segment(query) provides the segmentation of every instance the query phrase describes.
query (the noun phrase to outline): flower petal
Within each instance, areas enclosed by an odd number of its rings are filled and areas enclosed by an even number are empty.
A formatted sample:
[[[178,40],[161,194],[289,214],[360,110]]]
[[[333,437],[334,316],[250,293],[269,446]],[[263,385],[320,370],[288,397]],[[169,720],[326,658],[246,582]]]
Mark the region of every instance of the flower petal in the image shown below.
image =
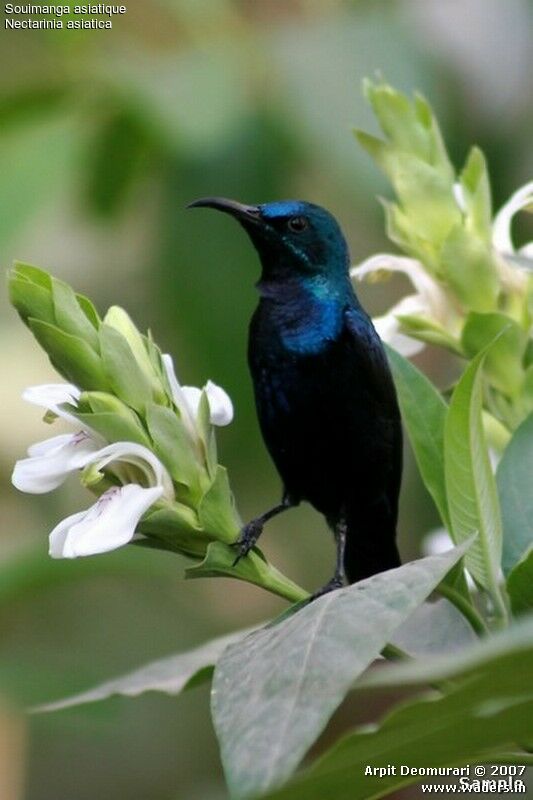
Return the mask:
[[[425,347],[424,343],[408,336],[404,334],[400,333],[401,324],[392,313],[390,313],[381,317],[375,318],[372,321],[381,339],[392,347],[403,356],[410,357],[421,351]]]
[[[96,451],[85,461],[85,466],[92,465],[98,471],[114,461],[133,464],[141,469],[150,483],[161,487],[168,497],[174,497],[171,477],[163,464],[153,452],[144,446],[133,442],[126,441],[113,443]]]
[[[210,412],[210,421],[212,425],[223,426],[230,424],[233,418],[233,406],[230,397],[220,386],[209,380],[203,388],[207,396]],[[202,390],[191,386],[183,386],[182,391],[191,412],[196,420],[202,394]]]
[[[141,517],[163,494],[163,486],[143,488],[135,484],[128,485],[113,488],[104,493],[94,505],[85,512],[72,515],[58,524],[50,534],[50,555],[55,558],[73,558],[111,551],[128,543],[135,534],[135,529]]]
[[[427,311],[441,320],[446,314],[449,303],[448,299],[443,289],[431,275],[427,273],[422,264],[417,259],[381,253],[367,259],[358,266],[352,268],[351,275],[358,280],[369,280],[373,274],[377,278],[380,272],[399,272],[405,274],[410,280],[417,292],[421,297]]]
[[[49,555],[53,558],[69,557],[64,555],[67,536],[71,528],[78,522],[85,518],[87,513],[86,511],[81,511],[69,516],[60,522],[52,531],[49,537]]]
[[[492,231],[492,241],[494,248],[503,254],[514,255],[515,249],[512,240],[512,235],[511,226],[514,215],[519,211],[533,204],[533,181],[530,181],[514,193],[499,211],[494,219]]]
[[[29,457],[16,462],[11,479],[14,486],[21,491],[37,494],[45,493],[53,490],[62,484],[70,473],[85,466],[100,448],[100,443],[84,431],[73,434],[63,434],[35,444],[28,449]]]
[[[175,372],[172,357],[168,354],[162,354],[162,360],[175,405],[179,409],[190,432],[196,438],[198,434],[196,426],[196,420],[202,392],[198,387],[190,386],[181,386],[178,381]],[[230,397],[221,387],[209,380],[203,388],[207,395],[210,409],[210,420],[213,425],[223,426],[229,424],[233,418],[233,407]]]
[[[43,408],[51,411],[57,416],[72,422],[78,423],[75,417],[59,408],[61,404],[66,403],[76,406],[81,393],[79,389],[73,384],[63,383],[65,384],[46,384],[29,387],[24,390],[22,394],[22,398],[27,401]]]
[[[197,438],[197,433],[195,420],[196,416],[196,410],[192,411],[185,392],[185,388],[180,385],[176,375],[172,358],[170,354],[162,354],[162,362],[172,395],[173,402],[180,412],[183,420],[191,436],[195,439]]]
[[[209,402],[210,410],[210,420],[213,425],[220,426],[226,426],[232,422],[234,414],[233,404],[227,392],[221,387],[209,380],[204,387]]]

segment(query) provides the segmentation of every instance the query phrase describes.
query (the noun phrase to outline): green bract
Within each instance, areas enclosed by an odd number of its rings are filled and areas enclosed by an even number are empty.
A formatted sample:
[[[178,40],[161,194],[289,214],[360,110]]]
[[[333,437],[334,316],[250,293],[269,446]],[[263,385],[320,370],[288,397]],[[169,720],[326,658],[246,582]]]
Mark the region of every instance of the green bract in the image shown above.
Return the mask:
[[[358,138],[390,178],[397,200],[386,204],[389,236],[407,255],[376,255],[352,271],[355,278],[372,279],[388,272],[404,272],[415,289],[374,324],[385,340],[405,427],[424,484],[455,547],[320,597],[309,605],[307,593],[275,569],[256,548],[236,563],[233,544],[241,527],[225,468],[218,463],[214,425],[231,421],[231,403],[223,391],[209,382],[201,389],[179,385],[170,356],[160,352],[150,336],[141,335],[125,311],[114,305],[101,320],[91,302],[40,269],[17,263],[9,275],[10,299],[60,373],[73,384],[33,387],[23,396],[45,409],[48,422],[60,415],[83,430],[42,444],[14,467],[13,483],[24,491],[42,492],[39,471],[50,450],[54,454],[46,485],[56,488],[71,472],[81,470],[82,481],[99,498],[89,511],[75,515],[77,527],[94,536],[93,521],[123,545],[137,533],[137,544],[184,554],[192,559],[186,578],[229,577],[255,584],[295,603],[277,619],[253,631],[241,631],[165,659],[40,710],[52,710],[106,698],[115,693],[135,695],[151,689],[176,694],[213,677],[212,713],[232,798],[262,797],[280,800],[371,800],[417,780],[416,774],[379,773],[386,765],[433,768],[479,763],[532,764],[533,576],[533,346],[531,338],[533,245],[514,250],[509,229],[512,215],[533,202],[533,182],[519,189],[493,220],[487,166],[480,149],[473,147],[459,175],[451,164],[436,119],[426,101],[418,96],[412,101],[385,83],[366,82],[365,89],[383,131],[384,141],[361,133]],[[313,764],[294,773],[340,703],[353,690],[352,702],[371,714],[379,688],[411,691],[380,720],[376,711],[370,725],[355,727]],[[454,386],[443,394],[405,356],[417,353],[428,342],[462,358]],[[70,541],[69,517],[52,531],[54,556],[88,555],[87,542]],[[31,586],[32,560],[15,564],[19,595]],[[402,663],[369,670],[379,654]],[[0,593],[18,594],[2,571]],[[52,579],[40,567],[33,580],[44,585]],[[60,579],[81,575],[79,564]]]
[[[241,526],[225,469],[217,463],[215,436],[208,396],[210,383],[201,391],[191,387],[181,387],[172,371],[172,359],[165,355],[166,363],[151,337],[142,335],[124,310],[113,305],[102,320],[88,299],[76,294],[67,284],[32,266],[16,262],[8,277],[10,299],[23,320],[28,325],[58,371],[80,391],[76,402],[63,403],[56,411],[76,420],[94,441],[94,456],[89,454],[82,472],[82,483],[99,497],[110,497],[114,487],[151,485],[152,461],[168,475],[167,484],[161,485],[162,494],[142,516],[137,524],[138,544],[179,552],[208,564],[210,574],[231,575],[263,586],[291,600],[301,600],[307,594],[278,572],[258,552],[245,564],[233,568],[234,551],[208,549],[210,543],[219,542],[229,546],[237,537]],[[46,412],[49,419],[55,418],[54,408]],[[65,473],[71,469],[65,460]]]
[[[365,92],[385,136],[383,140],[358,131],[357,137],[389,179],[396,194],[396,202],[384,201],[388,236],[411,260],[392,255],[370,258],[352,272],[354,278],[370,279],[377,269],[403,271],[414,284],[419,294],[404,299],[376,323],[384,338],[408,356],[417,351],[417,346],[405,347],[405,342],[416,340],[445,348],[468,359],[474,358],[499,334],[506,331],[484,361],[483,374],[488,385],[484,400],[485,407],[511,431],[533,410],[533,381],[530,376],[531,328],[533,319],[530,305],[531,279],[526,272],[533,269],[530,244],[516,254],[512,246],[510,228],[513,214],[528,207],[533,189],[529,183],[517,192],[493,219],[490,186],[486,161],[480,149],[472,146],[462,171],[456,172],[448,156],[437,121],[428,103],[417,94],[412,100],[385,83],[365,81]]]

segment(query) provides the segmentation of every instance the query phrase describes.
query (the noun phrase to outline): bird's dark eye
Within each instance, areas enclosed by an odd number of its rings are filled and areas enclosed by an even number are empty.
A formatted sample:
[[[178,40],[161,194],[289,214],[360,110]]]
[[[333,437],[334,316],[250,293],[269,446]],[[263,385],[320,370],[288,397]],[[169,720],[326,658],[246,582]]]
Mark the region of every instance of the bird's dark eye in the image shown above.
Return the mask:
[[[294,216],[289,219],[287,224],[289,229],[293,232],[299,233],[305,230],[308,226],[308,221],[306,217],[302,216]]]

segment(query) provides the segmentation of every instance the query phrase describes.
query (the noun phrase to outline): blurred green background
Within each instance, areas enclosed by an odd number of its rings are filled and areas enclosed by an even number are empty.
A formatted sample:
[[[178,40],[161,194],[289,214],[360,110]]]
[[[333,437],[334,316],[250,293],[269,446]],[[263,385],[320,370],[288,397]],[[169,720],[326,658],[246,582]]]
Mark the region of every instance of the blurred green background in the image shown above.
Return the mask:
[[[94,299],[102,311],[113,302],[125,306],[141,328],[150,327],[161,346],[174,354],[181,381],[201,386],[209,377],[228,389],[237,410],[234,424],[219,434],[221,461],[228,466],[242,516],[247,519],[277,500],[280,486],[258,434],[245,358],[247,323],[255,304],[256,257],[243,233],[225,217],[183,210],[186,203],[203,194],[227,195],[250,203],[298,196],[328,206],[343,223],[355,262],[390,247],[385,238],[377,195],[391,192],[353,138],[353,126],[377,130],[360,92],[361,78],[379,71],[399,88],[424,92],[439,115],[453,159],[460,164],[470,143],[478,143],[489,158],[496,207],[533,173],[531,80],[533,4],[527,0],[279,0],[129,0],[126,16],[115,17],[113,31],[0,31],[0,254],[5,268],[14,257],[45,267]],[[14,707],[63,696],[142,663],[276,614],[284,604],[249,586],[221,580],[185,582],[180,558],[134,548],[72,564],[47,560],[47,533],[59,519],[89,504],[75,479],[51,496],[21,496],[9,485],[12,466],[30,443],[49,436],[38,409],[24,405],[19,396],[24,386],[55,380],[52,369],[2,294],[0,310],[2,353],[0,595],[0,675],[6,710],[0,713],[0,799],[5,800],[214,800],[225,797],[205,686],[177,699],[150,695],[22,721]],[[310,589],[328,578],[334,551],[320,516],[300,508],[270,524],[262,546],[277,566]],[[404,558],[417,556],[421,537],[437,523],[436,515],[406,452],[399,541]],[[389,284],[361,288],[362,300],[373,314],[382,311],[408,286],[398,278]],[[417,360],[443,386],[457,366],[429,349]],[[355,719],[355,709],[345,708],[330,726],[326,739]]]

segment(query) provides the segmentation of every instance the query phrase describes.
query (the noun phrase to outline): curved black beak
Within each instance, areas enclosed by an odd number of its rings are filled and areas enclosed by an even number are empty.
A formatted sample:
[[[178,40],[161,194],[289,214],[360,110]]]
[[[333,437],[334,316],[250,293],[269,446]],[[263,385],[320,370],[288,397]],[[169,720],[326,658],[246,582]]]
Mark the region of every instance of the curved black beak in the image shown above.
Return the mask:
[[[188,204],[186,208],[194,208],[201,207],[212,208],[230,214],[240,221],[245,222],[258,222],[261,217],[260,208],[257,206],[243,204],[233,200],[221,197],[208,197],[201,198]]]

